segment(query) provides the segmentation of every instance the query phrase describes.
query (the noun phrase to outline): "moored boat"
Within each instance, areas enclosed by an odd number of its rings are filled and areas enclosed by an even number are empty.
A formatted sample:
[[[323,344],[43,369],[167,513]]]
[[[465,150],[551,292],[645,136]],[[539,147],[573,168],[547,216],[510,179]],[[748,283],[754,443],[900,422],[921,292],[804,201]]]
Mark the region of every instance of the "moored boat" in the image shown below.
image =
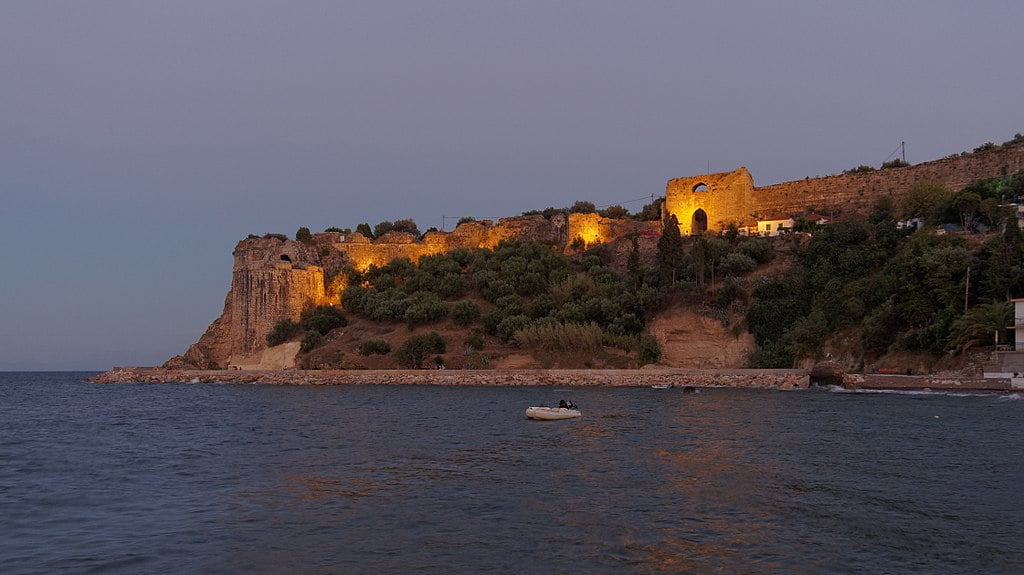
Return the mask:
[[[531,419],[544,420],[559,420],[580,417],[581,413],[578,409],[559,407],[554,408],[546,406],[531,406],[526,409],[526,416]]]

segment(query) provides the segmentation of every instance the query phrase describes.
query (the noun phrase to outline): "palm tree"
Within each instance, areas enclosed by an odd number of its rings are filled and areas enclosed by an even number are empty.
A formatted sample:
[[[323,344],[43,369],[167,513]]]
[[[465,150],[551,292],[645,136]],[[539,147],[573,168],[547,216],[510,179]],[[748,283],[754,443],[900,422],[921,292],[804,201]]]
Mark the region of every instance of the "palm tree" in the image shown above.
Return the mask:
[[[1009,302],[1004,301],[979,304],[959,318],[952,324],[950,346],[961,351],[966,351],[972,347],[992,343],[999,344],[1000,334],[1012,320],[1012,308]]]

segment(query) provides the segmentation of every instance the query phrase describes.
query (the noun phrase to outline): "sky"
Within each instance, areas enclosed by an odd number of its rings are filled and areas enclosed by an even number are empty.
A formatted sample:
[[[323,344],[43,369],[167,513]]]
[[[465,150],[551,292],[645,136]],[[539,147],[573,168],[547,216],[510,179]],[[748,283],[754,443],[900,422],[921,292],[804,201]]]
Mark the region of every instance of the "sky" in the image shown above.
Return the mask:
[[[188,348],[220,313],[230,284],[233,246],[248,234],[285,233],[412,218],[425,230],[464,216],[494,218],[586,200],[602,206],[663,195],[667,179],[748,167],[758,186],[834,173],[862,164],[879,165],[906,141],[906,159],[914,164],[1009,139],[1024,129],[1024,81],[1019,42],[1024,3],[1018,1],[826,2],[388,1],[180,0],[173,2],[8,0],[0,4],[0,236],[6,255],[0,278],[0,370],[103,370],[115,365],[156,365]]]

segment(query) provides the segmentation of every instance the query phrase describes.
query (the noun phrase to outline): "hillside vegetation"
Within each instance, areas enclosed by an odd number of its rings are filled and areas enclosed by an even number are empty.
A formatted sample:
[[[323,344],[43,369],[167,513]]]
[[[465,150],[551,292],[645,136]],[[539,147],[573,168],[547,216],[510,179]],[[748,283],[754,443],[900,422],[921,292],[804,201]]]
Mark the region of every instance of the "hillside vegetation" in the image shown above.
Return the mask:
[[[302,338],[301,364],[310,368],[350,368],[636,367],[661,361],[668,334],[677,334],[668,362],[682,366],[789,368],[836,355],[848,368],[861,369],[907,354],[947,359],[1006,339],[1005,326],[1012,322],[1007,297],[1024,294],[1024,243],[1014,211],[1005,203],[1024,194],[1024,174],[975,183],[955,193],[927,182],[910,188],[897,213],[888,201],[879,202],[870,217],[819,225],[797,218],[797,231],[775,238],[744,237],[736,231],[681,239],[671,217],[661,238],[631,236],[569,256],[544,243],[504,243],[493,249],[460,250],[421,258],[417,263],[399,259],[361,272],[351,268],[338,269],[329,283],[339,289],[346,316],[334,309],[310,310],[298,324],[283,321],[268,337],[268,345]],[[730,349],[726,363],[694,354],[716,354],[716,346],[695,346],[685,354],[685,334],[696,334]],[[923,229],[900,229],[896,221],[914,218]],[[944,233],[943,224],[956,224],[957,229],[983,233]],[[750,345],[726,345],[731,339],[752,338]],[[748,355],[737,363],[735,350],[750,347]],[[678,321],[692,322],[693,326],[673,326]]]

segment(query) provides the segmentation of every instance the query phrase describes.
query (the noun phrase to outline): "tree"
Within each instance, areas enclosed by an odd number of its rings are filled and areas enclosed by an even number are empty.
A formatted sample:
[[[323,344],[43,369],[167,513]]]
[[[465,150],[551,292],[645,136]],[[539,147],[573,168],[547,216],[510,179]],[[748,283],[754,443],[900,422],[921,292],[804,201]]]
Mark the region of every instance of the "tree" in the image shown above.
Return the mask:
[[[998,346],[1000,339],[1000,334],[1012,321],[1012,308],[1007,301],[980,304],[953,322],[951,333],[952,338],[950,346],[954,349],[961,351],[966,351],[975,345],[984,345],[994,342]]]
[[[403,219],[397,220],[393,223],[393,230],[396,231],[407,233],[416,238],[420,238],[422,234],[418,228],[417,224],[411,219]]]
[[[639,289],[641,274],[640,258],[639,251],[638,238],[636,234],[631,235],[631,250],[628,258],[627,267],[627,271],[632,284],[633,291]]]
[[[311,233],[308,227],[299,227],[296,233],[296,240],[305,244],[309,244],[313,242]]]
[[[598,213],[603,217],[613,219],[626,219],[630,215],[628,210],[620,205],[612,205]]]
[[[374,234],[368,223],[361,223],[357,225],[357,226],[355,231],[361,234],[369,239],[374,239]]]
[[[650,203],[645,205],[635,217],[639,220],[644,221],[661,220],[661,207],[664,200],[663,196],[655,199]]]
[[[294,336],[300,326],[290,319],[282,319],[277,322],[272,330],[266,336],[267,346],[272,347],[284,343]]]
[[[303,338],[300,345],[300,352],[307,353],[322,343],[322,336],[319,332],[312,330],[306,333]]]
[[[966,231],[973,229],[976,212],[981,202],[981,198],[978,193],[970,192],[962,192],[954,197],[952,203],[953,207],[959,214],[962,227]]]
[[[396,357],[401,365],[408,368],[421,369],[423,361],[428,354],[443,354],[446,350],[446,344],[443,338],[435,332],[430,332],[426,334],[413,336],[406,340],[396,353]]]
[[[657,244],[657,260],[663,284],[671,286],[675,284],[679,268],[681,267],[684,258],[683,245],[676,216],[672,214],[665,223],[663,233]]]
[[[317,332],[322,335],[325,335],[335,328],[348,326],[348,321],[340,309],[332,305],[323,305],[304,311],[301,316],[301,327],[305,329]]]
[[[386,234],[394,229],[394,223],[390,221],[386,220],[378,223],[374,226],[373,231],[372,237],[379,238]]]
[[[570,208],[570,213],[592,213],[596,211],[596,207],[592,202],[586,201],[576,201]]]
[[[933,220],[940,215],[951,194],[948,188],[939,183],[922,181],[914,184],[907,192],[902,205],[901,215],[905,219],[922,218],[926,220]]]

